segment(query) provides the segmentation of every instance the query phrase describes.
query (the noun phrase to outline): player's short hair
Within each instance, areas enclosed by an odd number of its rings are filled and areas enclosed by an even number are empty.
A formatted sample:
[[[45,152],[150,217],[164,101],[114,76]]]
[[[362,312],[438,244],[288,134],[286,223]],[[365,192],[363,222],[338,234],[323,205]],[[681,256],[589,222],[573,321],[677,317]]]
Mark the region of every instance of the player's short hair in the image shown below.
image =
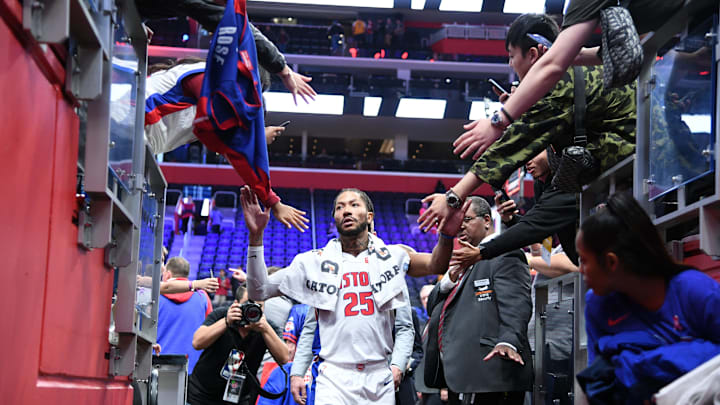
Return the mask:
[[[168,70],[176,66],[184,64],[192,64],[202,62],[206,62],[206,58],[190,57],[186,57],[174,61],[169,59],[164,62],[156,63],[148,66],[147,71],[148,76],[162,70]]]
[[[171,272],[174,277],[187,277],[189,274],[190,266],[188,261],[182,257],[178,256],[169,259],[166,265],[166,269]]]
[[[544,37],[551,42],[555,41],[560,30],[558,24],[553,18],[546,14],[538,14],[529,13],[518,16],[509,27],[505,42],[506,50],[511,46],[519,48],[524,56],[530,48],[538,46],[537,42],[530,38],[527,34],[536,34]]]
[[[239,302],[245,294],[246,288],[244,285],[240,285],[235,289],[234,298],[235,300]]]
[[[334,217],[334,212],[337,201],[340,195],[346,192],[354,192],[358,194],[361,198],[365,204],[368,212],[374,212],[374,206],[369,196],[363,191],[356,188],[343,188],[335,197],[331,211]]]
[[[268,275],[271,275],[280,270],[281,270],[281,267],[277,266],[271,266],[267,268]]]
[[[477,196],[471,196],[467,198],[469,198],[471,202],[471,207],[476,216],[484,218],[486,216],[491,216],[491,209],[490,205],[487,200],[481,197]]]

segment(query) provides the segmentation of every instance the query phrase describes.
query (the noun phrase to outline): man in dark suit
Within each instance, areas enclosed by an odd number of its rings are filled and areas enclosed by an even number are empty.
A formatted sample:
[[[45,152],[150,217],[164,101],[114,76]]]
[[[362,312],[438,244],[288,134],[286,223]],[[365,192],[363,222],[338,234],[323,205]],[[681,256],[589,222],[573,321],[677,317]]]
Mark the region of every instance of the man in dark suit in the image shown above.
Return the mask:
[[[490,260],[483,260],[466,269],[451,269],[431,293],[428,300],[428,312],[432,314],[428,326],[428,342],[425,369],[425,381],[428,386],[449,389],[449,404],[523,404],[525,391],[531,390],[533,376],[531,354],[527,336],[527,326],[531,315],[532,307],[530,296],[530,277],[524,254],[519,250],[514,250]],[[466,210],[458,238],[475,246],[488,241],[494,234],[489,203],[480,197],[471,197],[472,203]],[[451,235],[440,235],[447,238]]]

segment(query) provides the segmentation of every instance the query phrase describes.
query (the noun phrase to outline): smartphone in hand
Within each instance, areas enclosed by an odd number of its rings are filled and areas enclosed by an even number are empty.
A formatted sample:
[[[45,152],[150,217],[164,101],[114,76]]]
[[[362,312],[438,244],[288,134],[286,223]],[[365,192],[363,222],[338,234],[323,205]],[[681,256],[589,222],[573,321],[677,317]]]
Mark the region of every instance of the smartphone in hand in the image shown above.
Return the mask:
[[[501,86],[498,82],[491,78],[487,80],[492,86],[502,93],[504,93],[509,95],[510,93]]]

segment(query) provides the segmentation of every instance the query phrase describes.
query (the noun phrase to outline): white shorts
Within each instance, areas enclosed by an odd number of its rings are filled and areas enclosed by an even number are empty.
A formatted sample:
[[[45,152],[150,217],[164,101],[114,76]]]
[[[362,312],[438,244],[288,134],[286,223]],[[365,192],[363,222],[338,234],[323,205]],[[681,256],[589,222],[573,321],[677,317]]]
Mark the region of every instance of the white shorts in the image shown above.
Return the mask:
[[[333,364],[323,361],[319,366],[318,376],[316,382],[315,405],[339,405],[378,404],[395,405],[395,392],[392,372],[387,362],[378,362],[369,364],[353,366],[349,365]]]

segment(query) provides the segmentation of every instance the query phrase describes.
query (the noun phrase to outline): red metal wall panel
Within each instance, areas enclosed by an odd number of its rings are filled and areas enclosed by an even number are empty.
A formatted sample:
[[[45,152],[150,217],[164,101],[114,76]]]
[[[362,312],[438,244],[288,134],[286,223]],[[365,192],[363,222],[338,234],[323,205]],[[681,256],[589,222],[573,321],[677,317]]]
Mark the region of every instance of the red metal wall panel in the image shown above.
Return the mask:
[[[473,39],[451,38],[445,38],[431,45],[433,52],[451,54],[466,54],[488,56],[507,56],[507,52],[504,40],[487,40]]]
[[[419,193],[432,193],[439,180],[449,189],[458,182],[462,176],[458,175],[403,173],[382,173],[366,171],[341,170],[304,169],[275,167],[270,167],[272,186],[276,188],[339,189],[347,187],[354,187],[367,191]],[[234,186],[241,186],[245,184],[240,176],[229,166],[223,166],[192,164],[162,163],[161,168],[168,183]],[[480,195],[492,195],[492,190],[489,185],[484,184],[474,192]],[[532,182],[526,182],[525,193],[527,198],[532,196]]]
[[[6,287],[0,297],[5,333],[0,334],[0,390],[3,404],[97,404],[128,405],[132,403],[132,391],[126,379],[109,378],[107,374],[108,362],[103,357],[108,348],[107,340],[112,274],[103,264],[103,250],[87,253],[77,248],[77,228],[72,223],[75,189],[78,121],[71,105],[63,98],[62,91],[48,81],[56,82],[58,74],[48,74],[48,65],[57,73],[58,61],[22,34],[14,7],[8,2],[0,2],[0,92],[6,101],[0,111],[0,120],[3,124],[0,146],[0,179],[3,189],[0,205],[0,252],[3,258],[3,283]]]
[[[7,330],[0,334],[0,356],[3,360],[0,370],[0,388],[4,403],[19,404],[30,403],[38,370],[47,264],[51,179],[56,98],[54,90],[37,70],[31,56],[25,52],[8,27],[0,23],[0,49],[4,55],[0,59],[0,93],[6,98],[0,113],[2,140],[0,144],[0,183],[4,189],[0,201],[0,250],[3,261],[3,283],[6,287],[0,297],[0,306],[3,310],[3,325]]]
[[[104,353],[110,349],[107,341],[113,279],[112,270],[104,266],[104,253],[101,248],[88,253],[77,246],[77,227],[71,222],[75,206],[75,179],[78,139],[78,121],[70,106],[59,97],[55,139],[55,155],[52,168],[53,188],[50,196],[52,203],[50,221],[49,271],[47,277],[46,303],[44,315],[42,350],[40,369],[42,374],[62,374],[83,377],[106,378],[108,370],[108,360],[104,359]]]

